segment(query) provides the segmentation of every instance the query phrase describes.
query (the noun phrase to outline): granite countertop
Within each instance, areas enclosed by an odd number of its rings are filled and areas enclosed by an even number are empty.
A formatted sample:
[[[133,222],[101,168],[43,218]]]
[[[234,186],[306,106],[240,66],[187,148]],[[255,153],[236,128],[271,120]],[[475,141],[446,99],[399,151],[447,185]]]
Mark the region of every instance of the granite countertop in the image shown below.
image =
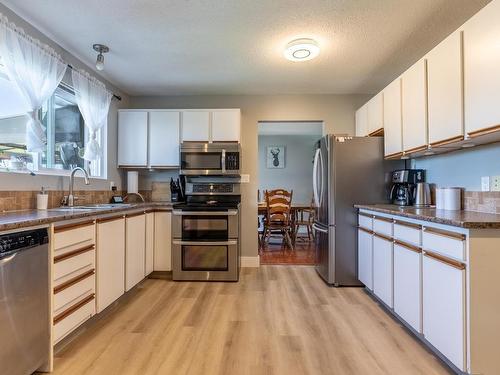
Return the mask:
[[[61,210],[56,209],[40,210],[25,210],[0,212],[0,232],[9,230],[53,223],[68,220],[105,215],[114,213],[143,210],[164,210],[168,211],[172,209],[173,203],[169,202],[149,202],[145,203],[137,203],[123,207],[116,206],[112,208]]]
[[[360,204],[353,207],[363,209],[420,220],[436,223],[472,229],[500,229],[500,214],[486,213],[471,211],[460,211],[438,210],[434,208],[427,208],[405,207],[389,204],[378,204],[366,205]]]

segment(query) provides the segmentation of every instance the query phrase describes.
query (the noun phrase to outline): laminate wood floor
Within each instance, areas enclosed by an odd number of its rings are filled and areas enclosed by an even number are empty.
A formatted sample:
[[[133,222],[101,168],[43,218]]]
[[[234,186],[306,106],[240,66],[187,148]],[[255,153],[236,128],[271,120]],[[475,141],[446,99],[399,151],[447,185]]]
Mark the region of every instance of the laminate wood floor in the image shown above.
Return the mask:
[[[360,288],[329,288],[321,281],[311,266],[263,266],[258,269],[243,269],[240,283],[173,282],[166,280],[148,279],[104,313],[103,317],[90,323],[56,354],[54,374],[157,374],[194,375],[221,374],[240,375],[281,374],[285,375],[304,374],[365,375],[450,374],[440,362],[389,316]]]

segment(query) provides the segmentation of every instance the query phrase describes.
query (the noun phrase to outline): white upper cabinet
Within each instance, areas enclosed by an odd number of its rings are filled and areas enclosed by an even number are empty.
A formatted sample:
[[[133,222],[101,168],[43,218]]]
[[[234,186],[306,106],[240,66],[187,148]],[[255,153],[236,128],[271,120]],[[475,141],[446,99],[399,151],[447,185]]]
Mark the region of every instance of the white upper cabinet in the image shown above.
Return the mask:
[[[182,114],[182,122],[181,141],[197,141],[208,142],[210,139],[210,111],[184,111]]]
[[[383,92],[380,92],[370,100],[367,104],[367,133],[372,134],[377,132],[383,129],[384,125],[383,96]]]
[[[118,114],[118,166],[133,166],[142,167],[147,166],[148,162],[148,115],[147,111],[120,111]]]
[[[498,128],[500,121],[500,107],[499,103],[500,89],[500,1],[492,1],[466,23],[463,28],[464,34],[464,98],[465,120],[465,132],[470,136],[474,136],[487,129]]]
[[[437,146],[450,143],[454,141],[459,141],[463,139],[463,84],[462,33],[459,30],[451,35],[432,50],[427,56],[428,92],[428,120],[429,142],[432,146]]]
[[[401,79],[398,78],[386,87],[383,91],[384,131],[384,136],[385,156],[391,156],[402,152],[402,135],[401,112]]]
[[[180,122],[180,112],[170,111],[153,111],[149,113],[149,165],[152,167],[179,167],[179,144]]]
[[[426,59],[421,59],[404,73],[401,78],[402,82],[402,114],[403,136],[403,151],[408,152],[415,151],[420,148],[427,146],[428,142],[427,127],[427,82]]]
[[[361,137],[368,135],[368,108],[367,104],[365,104],[355,112],[355,135]]]
[[[234,110],[216,110],[212,112],[212,120],[211,124],[212,128],[212,142],[235,142],[240,140],[240,112],[239,108]]]

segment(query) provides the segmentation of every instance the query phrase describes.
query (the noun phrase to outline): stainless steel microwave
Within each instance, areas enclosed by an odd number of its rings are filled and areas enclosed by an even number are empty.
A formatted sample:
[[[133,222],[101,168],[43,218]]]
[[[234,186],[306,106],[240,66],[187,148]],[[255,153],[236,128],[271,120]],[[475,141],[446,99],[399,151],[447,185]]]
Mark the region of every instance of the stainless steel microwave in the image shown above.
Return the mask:
[[[181,164],[180,175],[240,175],[241,149],[239,143],[212,143],[190,142],[182,142],[180,149],[180,160]]]

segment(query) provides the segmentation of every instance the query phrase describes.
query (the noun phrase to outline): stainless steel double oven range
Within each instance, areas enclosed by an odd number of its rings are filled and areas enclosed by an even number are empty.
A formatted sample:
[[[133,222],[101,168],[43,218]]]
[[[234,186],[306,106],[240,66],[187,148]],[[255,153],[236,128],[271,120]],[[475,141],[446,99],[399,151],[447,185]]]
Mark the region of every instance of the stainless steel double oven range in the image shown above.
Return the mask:
[[[191,153],[196,152],[197,156],[189,157],[190,163],[188,172],[180,170],[185,179],[185,190],[186,202],[179,203],[174,205],[172,216],[172,258],[173,280],[182,281],[192,280],[205,281],[238,281],[240,264],[240,204],[239,145],[233,144],[228,145],[232,150],[230,156],[232,161],[237,159],[237,169],[236,162],[230,162],[233,169],[229,169],[229,174],[221,159],[228,157],[221,152],[218,157],[209,156],[210,161],[204,160],[203,149],[213,151],[216,146],[212,144],[181,144],[181,156],[186,149]],[[202,172],[198,175],[192,172],[196,170]],[[214,160],[219,159],[219,164]]]

